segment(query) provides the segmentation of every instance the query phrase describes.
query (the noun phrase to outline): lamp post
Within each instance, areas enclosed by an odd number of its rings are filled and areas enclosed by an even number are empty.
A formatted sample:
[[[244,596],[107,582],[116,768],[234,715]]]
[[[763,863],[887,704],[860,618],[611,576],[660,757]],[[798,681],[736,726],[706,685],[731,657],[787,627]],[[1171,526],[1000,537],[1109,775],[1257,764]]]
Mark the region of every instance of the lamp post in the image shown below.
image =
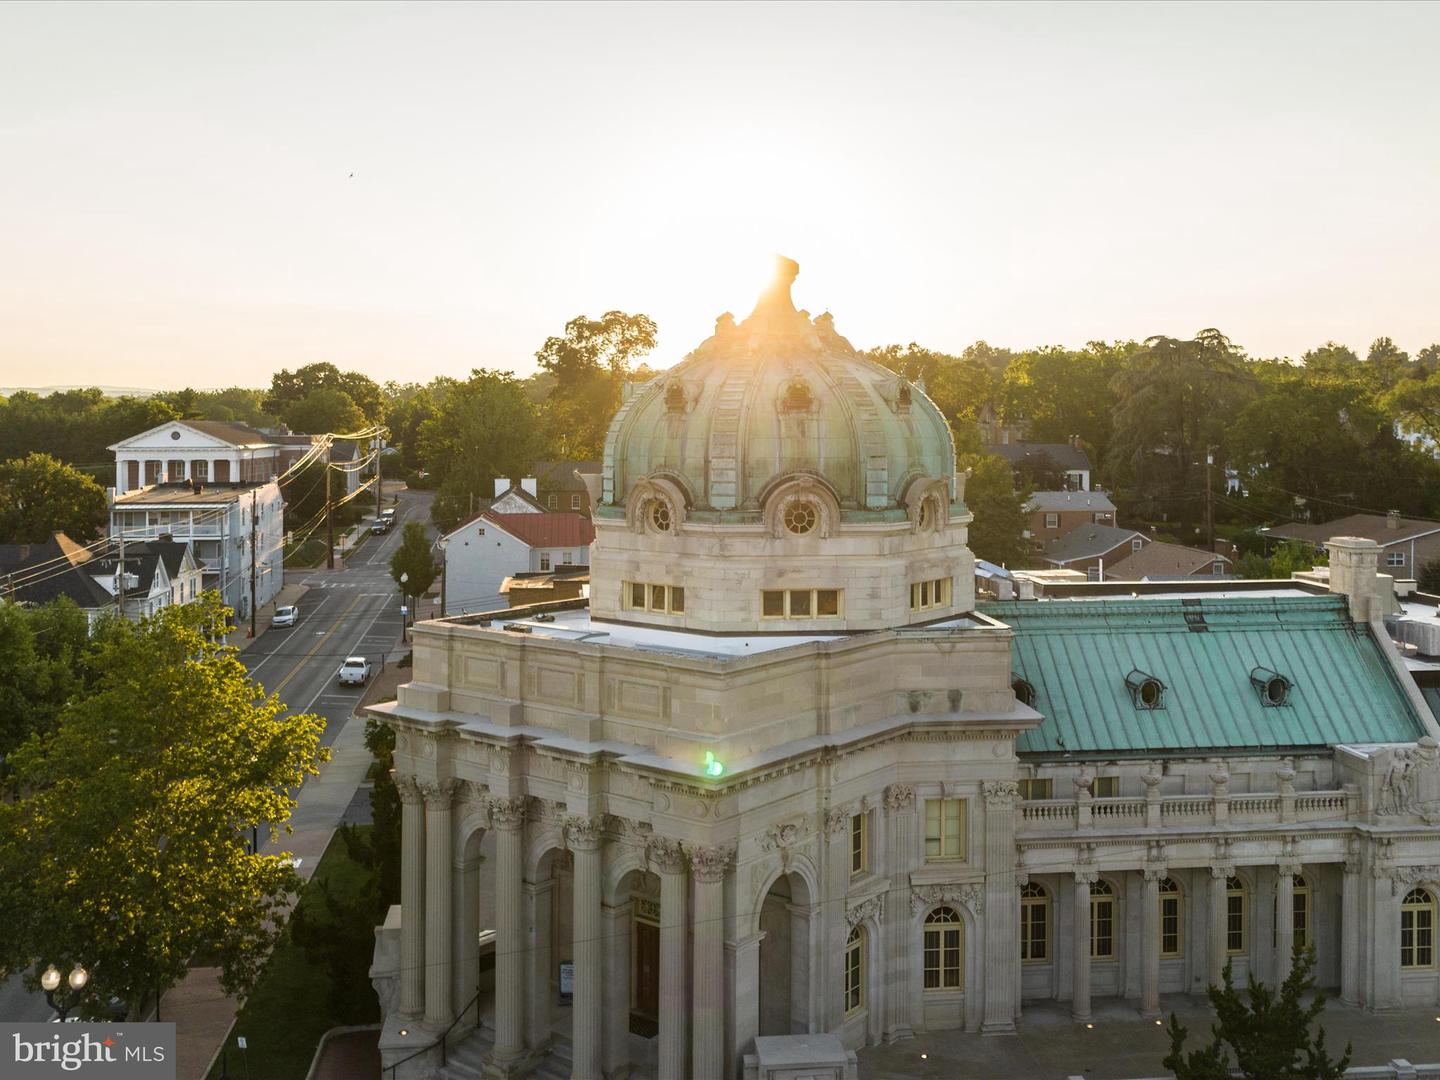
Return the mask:
[[[408,599],[406,590],[406,586],[408,582],[408,572],[402,572],[400,580],[402,595],[402,644],[408,641],[407,633],[408,621]]]
[[[448,564],[448,545],[449,541],[447,537],[441,536],[437,542],[441,552],[441,569],[440,618],[446,618],[446,579]]]
[[[62,974],[52,963],[43,973],[40,980],[47,1002],[55,1011],[60,1022],[65,1022],[68,1014],[80,1002],[83,991],[89,980],[89,973],[83,966],[77,963],[65,980],[68,984],[70,993],[61,993]]]

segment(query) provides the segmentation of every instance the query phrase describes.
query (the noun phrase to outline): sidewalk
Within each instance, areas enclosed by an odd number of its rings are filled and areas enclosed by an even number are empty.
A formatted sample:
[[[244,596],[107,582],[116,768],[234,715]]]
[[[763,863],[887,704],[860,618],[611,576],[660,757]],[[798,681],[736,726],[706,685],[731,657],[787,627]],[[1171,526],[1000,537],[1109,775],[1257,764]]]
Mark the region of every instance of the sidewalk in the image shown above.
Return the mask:
[[[364,744],[365,718],[351,715],[331,747],[332,759],[302,786],[290,824],[290,834],[282,834],[262,850],[271,854],[287,851],[294,857],[297,873],[308,883],[373,759]],[[228,1039],[241,1003],[225,996],[219,988],[217,968],[192,968],[186,978],[166,994],[161,1003],[162,1019],[177,1023],[177,1080],[204,1080]],[[376,688],[374,683],[363,701],[370,701]]]

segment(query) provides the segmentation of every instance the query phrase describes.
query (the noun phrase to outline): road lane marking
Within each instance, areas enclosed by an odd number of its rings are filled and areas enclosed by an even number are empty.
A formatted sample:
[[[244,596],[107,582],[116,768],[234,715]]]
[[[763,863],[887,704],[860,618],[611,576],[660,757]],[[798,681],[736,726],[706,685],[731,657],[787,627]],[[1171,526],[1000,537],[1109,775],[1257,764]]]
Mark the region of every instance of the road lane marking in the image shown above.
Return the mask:
[[[327,680],[310,700],[302,712],[309,712],[313,707],[316,701],[328,691],[334,694],[335,688],[329,684],[327,675]],[[366,627],[361,636],[369,632],[370,629],[384,612],[383,604],[376,613],[370,624]],[[368,679],[366,685],[361,688],[361,698],[358,700],[363,700],[364,693],[368,690],[369,681]],[[372,670],[371,678],[375,678],[375,674]]]
[[[342,621],[359,602],[361,598],[357,595],[351,603],[336,619],[332,625],[301,659],[271,692],[278,695],[291,680],[305,667],[308,662],[319,650],[340,625]]]

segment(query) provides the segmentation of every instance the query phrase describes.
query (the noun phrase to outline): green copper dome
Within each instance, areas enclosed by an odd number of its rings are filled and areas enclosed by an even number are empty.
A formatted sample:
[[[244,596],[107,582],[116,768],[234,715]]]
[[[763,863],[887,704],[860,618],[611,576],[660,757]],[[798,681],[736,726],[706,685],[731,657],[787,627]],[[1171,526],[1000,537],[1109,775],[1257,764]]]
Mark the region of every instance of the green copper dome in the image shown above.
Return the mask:
[[[766,495],[785,479],[806,475],[831,488],[844,520],[882,520],[903,512],[906,488],[917,479],[945,479],[954,499],[955,455],[949,425],[934,404],[905,378],[863,357],[835,330],[829,313],[812,320],[793,306],[789,293],[799,265],[782,258],[775,285],[762,297],[753,314],[738,325],[728,313],[717,321],[716,332],[676,366],[638,388],[614,417],[605,443],[600,514],[620,514],[632,487],[643,478],[665,478],[683,491],[691,519],[734,520],[761,513]]]

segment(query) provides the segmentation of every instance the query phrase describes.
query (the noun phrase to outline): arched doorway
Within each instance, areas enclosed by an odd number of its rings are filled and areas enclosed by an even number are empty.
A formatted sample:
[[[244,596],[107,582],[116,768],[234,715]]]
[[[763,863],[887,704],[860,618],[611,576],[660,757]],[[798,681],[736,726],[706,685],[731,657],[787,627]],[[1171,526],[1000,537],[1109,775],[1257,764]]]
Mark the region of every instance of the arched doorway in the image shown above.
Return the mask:
[[[811,1030],[810,962],[814,952],[812,945],[813,919],[811,891],[801,874],[781,873],[766,893],[759,912],[759,928],[762,934],[759,962],[759,1035],[805,1034]]]
[[[548,1044],[557,1030],[566,1034],[570,1032],[571,1012],[569,1000],[561,998],[561,965],[573,963],[573,864],[571,852],[552,846],[539,857],[524,883],[526,915],[526,947],[530,961],[527,982],[529,997],[527,1043],[536,1050]]]

